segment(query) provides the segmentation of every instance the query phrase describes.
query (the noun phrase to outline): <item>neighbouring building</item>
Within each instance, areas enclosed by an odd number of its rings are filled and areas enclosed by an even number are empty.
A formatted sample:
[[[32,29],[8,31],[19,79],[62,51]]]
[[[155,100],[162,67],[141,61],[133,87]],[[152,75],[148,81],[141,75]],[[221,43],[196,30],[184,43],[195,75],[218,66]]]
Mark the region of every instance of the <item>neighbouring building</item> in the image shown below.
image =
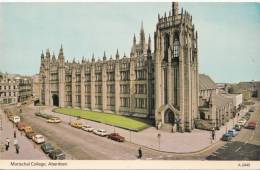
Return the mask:
[[[35,74],[37,75],[33,75],[32,78],[32,89],[33,99],[34,101],[38,100],[39,102],[40,92],[40,87],[39,74]]]
[[[31,77],[27,76],[23,76],[14,74],[1,73],[0,76],[0,103],[7,104],[14,104],[18,102],[23,102],[31,98],[32,94],[32,90]]]
[[[198,35],[192,22],[192,16],[187,12],[182,9],[179,11],[178,3],[173,2],[171,10],[167,16],[158,16],[158,20],[154,34],[154,53],[151,49],[151,38],[146,39],[144,29],[142,24],[138,43],[134,35],[130,56],[120,56],[118,50],[113,60],[111,56],[108,60],[104,52],[103,60],[97,60],[93,54],[91,61],[83,59],[80,63],[74,60],[71,62],[66,61],[62,46],[60,49],[58,56],[51,55],[49,50],[41,54],[41,63],[39,76],[40,82],[40,101],[42,104],[62,107],[75,107],[92,110],[148,118],[153,119],[156,124],[160,128],[171,126],[175,131],[191,131],[194,127],[194,119],[198,118],[199,81],[198,72]]]
[[[218,92],[216,83],[207,75],[203,74],[199,74],[199,86],[200,90],[199,95],[199,112],[200,118],[195,121],[197,128],[205,129],[209,130],[213,128],[218,128],[223,125],[231,118],[233,118],[234,114],[234,112],[233,99],[230,98]]]
[[[10,75],[6,73],[0,73],[0,103],[5,104],[14,104],[18,102],[19,91],[18,84],[19,86],[19,81],[13,76]]]

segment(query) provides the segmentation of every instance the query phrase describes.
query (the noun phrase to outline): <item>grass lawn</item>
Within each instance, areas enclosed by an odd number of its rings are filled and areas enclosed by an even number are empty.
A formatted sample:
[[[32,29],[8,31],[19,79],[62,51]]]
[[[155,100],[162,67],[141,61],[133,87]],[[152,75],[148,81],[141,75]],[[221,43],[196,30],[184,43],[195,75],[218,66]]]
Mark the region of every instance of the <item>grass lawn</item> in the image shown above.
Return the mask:
[[[76,116],[74,117],[80,116],[81,118],[90,120],[114,126],[119,127],[130,130],[135,131],[139,131],[149,127],[149,124],[143,121],[129,117],[112,114],[106,113],[89,111],[77,109],[69,108],[57,108],[53,110],[54,112],[61,113],[67,115]]]

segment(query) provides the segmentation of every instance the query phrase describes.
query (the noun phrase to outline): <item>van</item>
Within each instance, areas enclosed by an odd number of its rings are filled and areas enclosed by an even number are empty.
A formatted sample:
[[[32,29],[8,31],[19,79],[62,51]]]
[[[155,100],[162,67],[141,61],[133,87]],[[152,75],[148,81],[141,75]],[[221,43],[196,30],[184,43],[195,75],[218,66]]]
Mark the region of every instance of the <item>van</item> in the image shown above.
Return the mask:
[[[24,127],[24,129],[25,133],[29,133],[33,132],[33,130],[31,126],[28,126]]]
[[[20,122],[20,117],[16,115],[17,116],[13,116],[12,120],[15,124],[16,123]]]

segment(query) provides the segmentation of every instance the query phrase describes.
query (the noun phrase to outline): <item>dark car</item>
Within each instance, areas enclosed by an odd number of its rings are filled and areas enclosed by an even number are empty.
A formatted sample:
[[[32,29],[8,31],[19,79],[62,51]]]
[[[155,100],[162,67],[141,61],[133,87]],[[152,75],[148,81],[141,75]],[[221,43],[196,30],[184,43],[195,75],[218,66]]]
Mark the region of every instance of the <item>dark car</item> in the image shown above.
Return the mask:
[[[226,133],[222,136],[222,140],[225,141],[229,141],[233,138],[232,137],[230,133]]]
[[[33,132],[28,132],[27,134],[26,132],[26,137],[30,139],[32,139],[33,136],[37,134]]]
[[[234,128],[236,131],[240,131],[242,127],[238,124],[237,123],[234,127]]]
[[[108,138],[119,142],[124,142],[125,138],[121,136],[117,133],[112,133],[108,135]]]
[[[255,121],[251,121],[247,124],[246,128],[249,129],[255,129],[256,127],[256,122]]]
[[[49,153],[49,157],[54,160],[64,160],[66,157],[64,153],[59,149],[55,149],[57,150],[53,150],[53,151]]]
[[[36,112],[35,114],[36,116],[40,116],[43,115],[39,112]]]
[[[47,154],[53,151],[54,151],[54,150],[53,146],[49,143],[45,143],[41,145],[41,150],[42,148],[43,152]]]

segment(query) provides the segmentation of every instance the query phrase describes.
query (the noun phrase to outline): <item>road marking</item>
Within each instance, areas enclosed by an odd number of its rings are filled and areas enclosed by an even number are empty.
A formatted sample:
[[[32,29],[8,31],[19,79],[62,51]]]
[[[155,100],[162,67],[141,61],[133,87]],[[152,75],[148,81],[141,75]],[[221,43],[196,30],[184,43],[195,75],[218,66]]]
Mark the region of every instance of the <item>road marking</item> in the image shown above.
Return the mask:
[[[239,148],[234,151],[237,152],[242,148],[240,146]]]

